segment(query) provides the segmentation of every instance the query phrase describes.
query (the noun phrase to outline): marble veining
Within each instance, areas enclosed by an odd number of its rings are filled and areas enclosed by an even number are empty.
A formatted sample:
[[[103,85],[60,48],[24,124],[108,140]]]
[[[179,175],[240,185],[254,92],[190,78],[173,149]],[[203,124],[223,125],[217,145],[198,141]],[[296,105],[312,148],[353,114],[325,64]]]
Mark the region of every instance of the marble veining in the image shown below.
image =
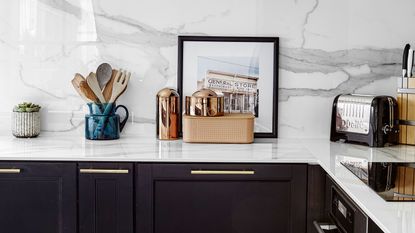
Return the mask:
[[[110,62],[114,67],[128,69],[133,72],[133,78],[126,94],[118,101],[128,106],[132,114],[131,123],[154,123],[155,105],[155,95],[158,90],[166,86],[176,87],[177,53],[177,35],[280,36],[279,72],[280,76],[279,102],[279,137],[328,138],[331,104],[335,95],[342,93],[358,93],[395,95],[396,78],[400,76],[401,47],[415,36],[415,31],[406,29],[400,22],[415,20],[415,2],[404,0],[399,4],[385,0],[362,3],[358,0],[272,1],[214,0],[209,4],[181,0],[167,1],[163,0],[149,1],[124,0],[119,2],[107,0],[7,0],[1,2],[0,33],[0,66],[4,74],[1,78],[9,83],[0,87],[2,108],[0,129],[9,130],[10,115],[9,110],[19,101],[29,100],[43,105],[42,130],[46,131],[82,134],[84,104],[69,84],[75,71],[85,75],[96,68],[100,62]],[[367,8],[377,5],[376,11]],[[405,5],[404,9],[396,5]]]
[[[401,69],[401,65],[400,60],[402,55],[400,49],[385,49],[381,50],[371,49],[357,49],[328,52],[320,50],[302,49],[297,49],[281,48],[280,53],[280,57],[281,61],[280,68],[289,71],[296,73],[311,73],[320,72],[324,74],[334,73],[339,71],[343,73],[348,77],[347,80],[340,83],[335,87],[327,90],[303,88],[284,88],[283,86],[280,90],[280,96],[282,101],[287,101],[290,97],[297,96],[318,96],[331,97],[343,93],[354,93],[360,88],[376,81],[384,79],[389,79],[399,73]],[[350,72],[349,69],[366,65],[368,69],[361,72]]]
[[[304,48],[306,41],[305,31],[306,33],[306,27],[309,21],[309,19],[311,15],[317,8],[319,4],[319,0],[315,0],[315,2],[313,6],[310,10],[306,12],[305,17],[305,18],[302,29],[302,42],[300,48]]]

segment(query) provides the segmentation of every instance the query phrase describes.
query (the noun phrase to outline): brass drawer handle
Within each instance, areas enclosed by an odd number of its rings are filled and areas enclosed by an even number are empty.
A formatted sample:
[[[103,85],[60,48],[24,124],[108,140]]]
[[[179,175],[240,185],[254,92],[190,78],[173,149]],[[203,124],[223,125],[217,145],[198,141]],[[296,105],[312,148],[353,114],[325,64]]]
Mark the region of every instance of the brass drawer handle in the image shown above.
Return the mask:
[[[19,174],[21,171],[21,169],[10,168],[10,169],[8,168],[6,169],[0,169],[0,174]]]
[[[129,172],[129,170],[125,169],[80,169],[80,173],[89,174],[128,174]]]
[[[191,174],[194,175],[254,175],[255,173],[255,171],[251,170],[191,170]]]

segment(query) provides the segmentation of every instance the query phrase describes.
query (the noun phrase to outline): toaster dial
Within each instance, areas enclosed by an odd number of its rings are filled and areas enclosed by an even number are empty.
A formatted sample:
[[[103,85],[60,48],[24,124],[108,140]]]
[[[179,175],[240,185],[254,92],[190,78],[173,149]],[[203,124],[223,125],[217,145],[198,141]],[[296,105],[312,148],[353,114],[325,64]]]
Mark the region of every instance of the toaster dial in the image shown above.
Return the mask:
[[[392,129],[389,125],[385,125],[385,127],[384,125],[382,129],[385,135],[386,134],[387,134],[392,131]]]

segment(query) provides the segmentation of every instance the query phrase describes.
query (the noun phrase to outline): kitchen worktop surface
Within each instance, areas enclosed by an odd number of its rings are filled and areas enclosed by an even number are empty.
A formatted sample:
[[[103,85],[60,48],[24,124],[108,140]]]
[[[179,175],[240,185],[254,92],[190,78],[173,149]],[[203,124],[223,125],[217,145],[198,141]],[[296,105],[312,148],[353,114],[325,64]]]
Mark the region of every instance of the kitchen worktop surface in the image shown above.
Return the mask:
[[[120,161],[151,162],[200,162],[221,163],[225,162],[234,163],[304,163],[321,165],[325,170],[379,227],[387,233],[415,233],[415,202],[408,203],[386,202],[338,162],[346,157],[378,162],[415,162],[415,147],[407,146],[396,146],[377,149],[364,146],[330,142],[326,140],[272,139],[258,139],[252,144],[193,144],[185,143],[180,140],[172,141],[162,141],[155,139],[155,134],[147,133],[155,131],[146,127],[136,126],[134,133],[130,130],[118,140],[110,141],[92,141],[86,140],[80,135],[71,135],[59,133],[42,133],[38,138],[28,139],[18,139],[8,135],[0,136],[0,160],[7,161]]]

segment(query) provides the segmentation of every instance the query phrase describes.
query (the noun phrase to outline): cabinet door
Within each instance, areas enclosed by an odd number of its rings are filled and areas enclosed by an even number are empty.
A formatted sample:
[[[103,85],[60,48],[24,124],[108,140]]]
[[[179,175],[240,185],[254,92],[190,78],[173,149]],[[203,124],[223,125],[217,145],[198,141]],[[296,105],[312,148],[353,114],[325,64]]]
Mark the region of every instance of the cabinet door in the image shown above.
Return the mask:
[[[139,164],[137,170],[137,232],[144,233],[213,233],[304,233],[306,229],[306,179],[307,165],[280,164],[276,165],[258,165],[194,164]]]
[[[12,163],[6,162],[0,164],[0,231],[10,233],[72,233],[76,232],[76,164],[68,163]]]
[[[79,163],[79,233],[131,233],[134,231],[133,224],[133,165],[128,163]]]

